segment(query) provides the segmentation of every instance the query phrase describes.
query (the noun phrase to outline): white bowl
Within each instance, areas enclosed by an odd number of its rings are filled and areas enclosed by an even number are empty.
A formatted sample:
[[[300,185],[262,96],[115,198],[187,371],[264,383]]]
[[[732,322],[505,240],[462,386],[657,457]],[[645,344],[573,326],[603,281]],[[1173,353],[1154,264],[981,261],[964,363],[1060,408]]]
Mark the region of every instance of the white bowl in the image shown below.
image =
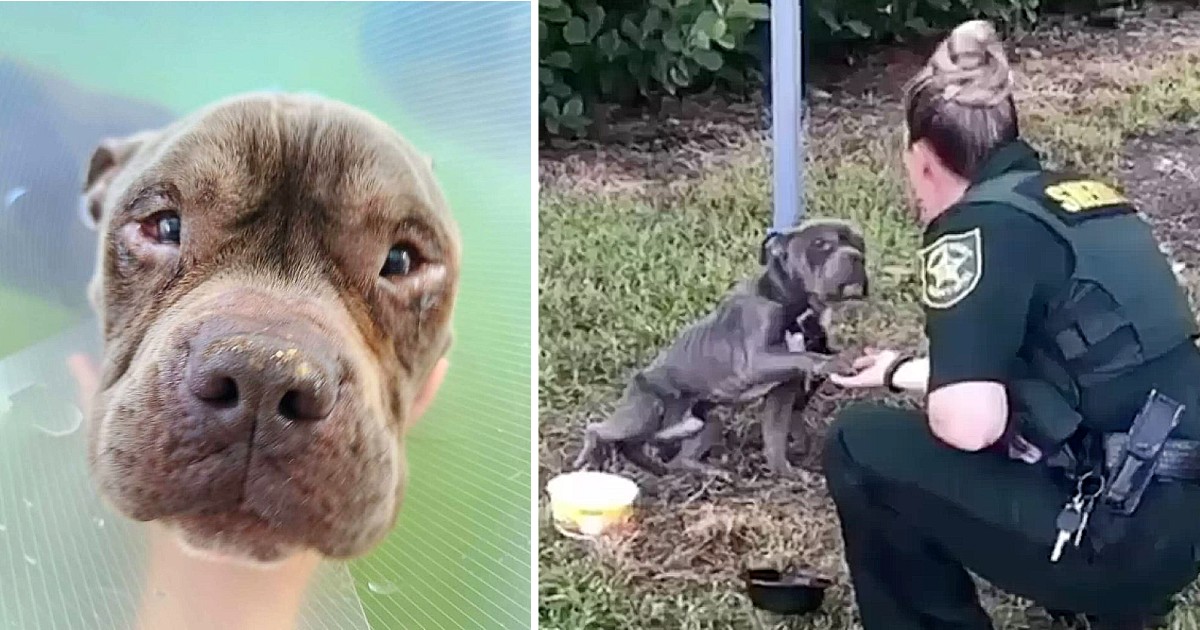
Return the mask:
[[[625,523],[631,513],[632,505],[639,493],[639,488],[632,480],[615,474],[591,471],[578,471],[558,475],[550,480],[546,487],[556,528],[565,535],[573,537],[595,537]]]

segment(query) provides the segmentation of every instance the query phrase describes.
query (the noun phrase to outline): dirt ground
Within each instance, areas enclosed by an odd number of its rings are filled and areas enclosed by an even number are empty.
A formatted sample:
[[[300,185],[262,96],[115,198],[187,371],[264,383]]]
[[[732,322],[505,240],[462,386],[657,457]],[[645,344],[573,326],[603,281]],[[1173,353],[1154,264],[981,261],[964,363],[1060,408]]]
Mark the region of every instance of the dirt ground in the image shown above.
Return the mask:
[[[1153,225],[1164,250],[1168,252],[1175,264],[1176,272],[1183,276],[1194,296],[1200,277],[1200,170],[1200,130],[1182,125],[1131,139],[1127,142],[1122,160],[1121,179],[1127,194],[1139,202],[1141,210]]]
[[[711,454],[709,460],[735,473],[733,482],[680,478],[660,484],[636,473],[646,495],[637,532],[601,551],[608,564],[653,591],[655,583],[735,584],[737,568],[756,558],[792,557],[795,562],[830,575],[843,575],[840,541],[836,518],[819,474],[807,471],[800,480],[782,481],[766,475],[757,423],[744,421],[726,423],[725,442]],[[762,129],[763,111],[757,99],[737,103],[702,96],[658,117],[630,112],[613,122],[614,138],[603,143],[588,141],[546,143],[540,152],[541,187],[597,192],[665,189],[752,151],[763,151],[770,143]],[[1130,19],[1120,32],[1082,30],[1075,24],[1051,26],[1010,43],[1010,54],[1020,67],[1021,93],[1045,105],[1087,97],[1086,86],[1102,82],[1106,73],[1123,72],[1149,51],[1200,49],[1200,12],[1158,6]],[[1182,125],[1125,140],[1118,179],[1149,219],[1195,297],[1200,284],[1200,149],[1200,131]],[[820,81],[811,102],[810,145],[815,152],[832,150],[827,141],[851,126],[860,131],[848,137],[864,137],[862,130],[899,125],[899,77],[910,76],[922,59],[916,54],[884,51],[858,61],[836,81]],[[578,448],[577,423],[560,423],[542,413],[540,484],[565,467]],[[1050,627],[1021,603],[984,586],[983,598],[999,619],[1020,619],[1019,627]],[[834,398],[826,386],[806,411],[816,441],[833,410],[847,401],[844,391]],[[828,599],[848,603],[844,579],[839,579]],[[743,418],[754,418],[757,410],[753,407],[736,412]],[[660,531],[683,533],[668,541],[654,534]],[[593,410],[579,409],[569,414],[577,419]],[[806,458],[793,450],[794,463]],[[860,396],[878,398],[877,391]]]

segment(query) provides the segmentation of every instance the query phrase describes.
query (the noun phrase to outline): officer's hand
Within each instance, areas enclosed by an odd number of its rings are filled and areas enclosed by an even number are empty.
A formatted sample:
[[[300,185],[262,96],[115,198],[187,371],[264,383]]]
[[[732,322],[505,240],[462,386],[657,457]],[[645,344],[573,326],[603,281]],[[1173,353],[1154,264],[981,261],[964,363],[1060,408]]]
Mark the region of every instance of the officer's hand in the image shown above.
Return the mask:
[[[832,374],[829,378],[834,384],[848,388],[868,388],[884,386],[884,374],[892,364],[899,359],[899,353],[892,350],[879,350],[867,348],[862,356],[854,360],[852,367],[854,374]]]

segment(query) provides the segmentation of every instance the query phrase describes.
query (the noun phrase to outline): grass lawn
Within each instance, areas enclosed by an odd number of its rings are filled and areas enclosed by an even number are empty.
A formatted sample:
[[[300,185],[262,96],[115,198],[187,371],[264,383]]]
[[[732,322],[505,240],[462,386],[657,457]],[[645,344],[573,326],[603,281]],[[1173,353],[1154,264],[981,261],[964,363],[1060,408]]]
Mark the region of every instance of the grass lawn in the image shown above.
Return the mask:
[[[757,246],[770,217],[770,175],[762,140],[749,131],[724,145],[720,159],[701,160],[712,165],[655,182],[609,176],[611,163],[542,166],[577,171],[545,181],[540,207],[540,352],[539,483],[565,468],[578,451],[581,426],[609,410],[630,371],[650,358],[681,326],[707,310],[730,285],[756,269]],[[734,483],[688,479],[665,480],[646,488],[633,535],[592,546],[563,538],[551,529],[545,495],[540,493],[539,624],[546,629],[755,628],[748,606],[736,573],[748,562],[800,562],[837,577],[822,612],[778,626],[800,628],[857,628],[834,515],[820,476],[784,482],[765,475],[753,410],[726,424],[726,445],[715,454],[716,463],[739,472]],[[1079,168],[1124,182],[1129,139],[1172,126],[1200,122],[1200,22],[1190,13],[1179,21],[1142,25],[1156,35],[1034,35],[1031,53],[1016,52],[1024,133],[1055,165]],[[918,229],[907,221],[898,153],[902,137],[894,91],[864,95],[838,92],[816,104],[806,191],[810,215],[848,218],[860,224],[868,236],[873,297],[868,307],[844,315],[836,326],[834,344],[849,349],[878,344],[919,351],[923,343],[914,269]],[[1001,628],[1050,627],[1038,609],[982,584],[982,597]],[[815,432],[848,397],[825,390],[808,413]],[[1171,623],[1174,629],[1195,628],[1200,621],[1200,606],[1189,591]],[[1191,288],[1198,286],[1195,271],[1183,272]],[[647,480],[627,466],[622,472]],[[1197,204],[1176,211],[1195,213]]]

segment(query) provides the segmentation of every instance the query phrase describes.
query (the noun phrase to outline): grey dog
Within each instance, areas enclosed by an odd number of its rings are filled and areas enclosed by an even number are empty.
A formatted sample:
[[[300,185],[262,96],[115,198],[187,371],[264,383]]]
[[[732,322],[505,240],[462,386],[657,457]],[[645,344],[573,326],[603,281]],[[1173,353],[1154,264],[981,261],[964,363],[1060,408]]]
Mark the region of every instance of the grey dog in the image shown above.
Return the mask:
[[[600,443],[613,443],[628,460],[654,474],[663,475],[672,470],[717,473],[722,471],[697,460],[714,440],[712,430],[720,427],[706,421],[708,411],[716,405],[740,405],[767,396],[766,414],[761,427],[769,466],[777,475],[791,474],[786,452],[793,408],[809,377],[825,374],[832,357],[824,333],[831,303],[867,297],[866,246],[860,231],[847,222],[825,219],[807,221],[793,229],[770,236],[763,245],[761,273],[737,285],[709,314],[684,329],[677,338],[629,381],[614,413],[605,421],[586,426],[583,448],[573,464],[576,469],[589,462],[601,464]],[[648,457],[644,449],[646,443],[664,444],[682,442],[682,448],[665,466]]]
[[[461,241],[454,215],[426,158],[381,119],[345,103],[308,95],[261,93],[232,96],[158,128],[100,142],[86,170],[85,205],[99,232],[98,262],[89,288],[105,340],[102,373],[88,423],[88,459],[93,480],[105,501],[133,520],[163,523],[190,551],[267,564],[308,549],[339,560],[362,555],[379,545],[397,520],[407,485],[406,437],[417,398],[452,342],[451,318],[459,284]]]

